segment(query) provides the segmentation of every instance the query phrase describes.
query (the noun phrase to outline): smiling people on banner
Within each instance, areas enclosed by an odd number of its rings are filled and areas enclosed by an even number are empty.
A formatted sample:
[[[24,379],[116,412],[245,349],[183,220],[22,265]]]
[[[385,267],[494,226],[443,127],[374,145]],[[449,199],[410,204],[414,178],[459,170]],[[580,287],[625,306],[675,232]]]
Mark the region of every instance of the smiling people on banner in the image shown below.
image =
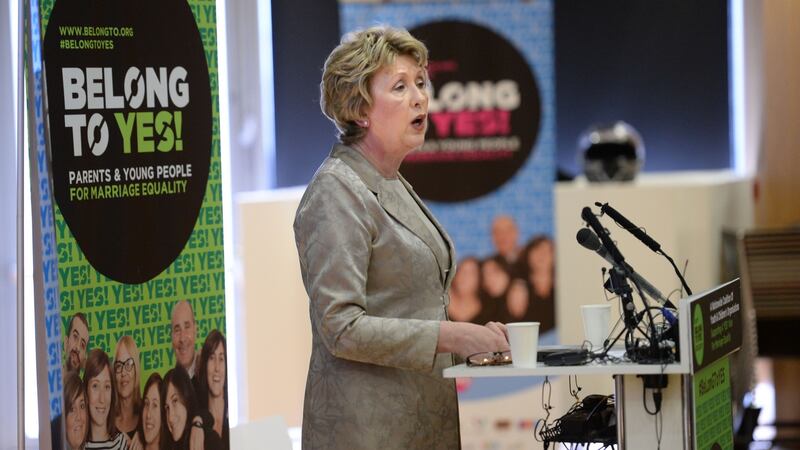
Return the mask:
[[[204,423],[200,415],[200,410],[192,382],[184,368],[179,365],[165,373],[163,381],[164,418],[167,424],[169,448],[176,450],[198,450],[202,449],[209,450],[217,450],[223,448],[220,437]]]
[[[493,219],[491,227],[492,242],[497,252],[496,259],[511,276],[515,276],[520,271],[517,269],[520,253],[520,249],[518,245],[519,231],[517,224],[513,217],[509,215],[499,215]]]
[[[489,321],[488,309],[483,307],[481,296],[481,263],[476,257],[468,257],[461,260],[451,285],[450,292],[450,302],[448,306],[448,313],[451,320],[481,324],[485,323]]]
[[[87,438],[88,424],[89,420],[85,389],[82,381],[76,371],[67,371],[64,380],[64,403],[66,434],[67,449],[72,450],[81,450]]]
[[[139,351],[132,337],[125,335],[120,338],[117,344],[114,362],[114,375],[117,388],[117,409],[115,417],[115,425],[118,430],[126,434],[131,442],[131,450],[142,450],[141,435],[136,434],[141,409],[140,372]]]
[[[89,411],[89,431],[88,440],[85,444],[85,449],[124,450],[128,448],[129,442],[126,434],[119,431],[115,426],[113,413],[117,406],[117,399],[116,384],[113,378],[112,368],[109,358],[102,349],[92,349],[87,357],[84,375],[84,383]]]
[[[218,330],[214,329],[208,335],[202,347],[198,369],[197,384],[198,404],[203,417],[199,418],[203,422],[204,428],[209,428],[221,438],[223,446],[227,450],[229,443],[229,433],[227,387],[227,372],[226,368],[227,354],[225,336]]]
[[[159,373],[155,372],[150,375],[145,384],[143,391],[142,409],[138,428],[138,432],[142,439],[144,450],[161,450],[169,448],[169,437],[163,412],[164,404],[162,393],[162,379]]]
[[[403,29],[376,27],[346,35],[326,60],[321,86],[321,108],[339,129],[339,141],[310,182],[297,210],[294,227],[304,285],[309,296],[313,343],[305,396],[302,438],[304,448],[356,449],[458,448],[460,442],[457,401],[454,380],[442,378],[442,370],[452,365],[454,353],[464,357],[479,352],[508,349],[504,325],[495,322],[484,325],[448,321],[445,311],[450,283],[455,271],[455,256],[450,238],[398,171],[405,156],[423,145],[428,119],[427,48]]]
[[[523,266],[530,295],[530,303],[528,316],[533,320],[540,321],[540,332],[548,331],[555,326],[555,308],[554,304],[555,292],[555,252],[553,240],[543,234],[534,237],[526,246],[523,252]]]
[[[79,371],[85,367],[89,338],[89,332],[88,321],[83,313],[78,312],[73,315],[69,322],[66,338],[64,342],[65,366],[65,372],[74,371]]]
[[[196,322],[193,310],[190,303],[186,300],[181,300],[176,303],[172,310],[171,323],[171,330],[172,346],[175,354],[176,364],[184,368],[189,375],[190,379],[194,379],[196,368],[196,361],[197,355],[195,349],[195,345],[197,334]]]

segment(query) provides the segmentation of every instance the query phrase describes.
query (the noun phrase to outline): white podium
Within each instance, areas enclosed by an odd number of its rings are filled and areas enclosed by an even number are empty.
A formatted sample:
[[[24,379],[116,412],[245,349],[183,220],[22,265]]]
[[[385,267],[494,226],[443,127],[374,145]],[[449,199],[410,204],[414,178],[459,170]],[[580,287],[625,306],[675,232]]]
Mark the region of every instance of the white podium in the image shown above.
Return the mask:
[[[644,404],[650,400],[650,410],[657,409],[645,392],[643,379],[636,379],[640,375],[668,375],[668,384],[662,391],[660,449],[706,450],[705,443],[720,439],[719,423],[726,420],[731,431],[727,437],[722,430],[722,437],[733,439],[731,410],[727,409],[727,416],[708,420],[714,409],[708,407],[710,395],[704,392],[724,385],[727,377],[727,398],[730,399],[730,380],[726,357],[740,347],[742,338],[740,285],[738,279],[683,299],[679,307],[679,361],[667,364],[643,364],[621,360],[625,349],[612,349],[608,354],[614,357],[614,362],[596,361],[583,365],[561,366],[548,366],[540,362],[537,367],[523,368],[503,366],[469,367],[463,364],[444,370],[444,377],[461,378],[574,375],[612,375],[615,381],[614,393],[616,402],[617,440],[619,450],[656,448],[655,416],[646,412]],[[727,367],[716,372],[711,369],[720,361]],[[706,387],[706,378],[718,385]],[[699,392],[696,388],[695,377],[701,380]],[[588,390],[581,395],[594,393]],[[709,427],[708,422],[717,422]],[[722,323],[729,319],[730,324]],[[724,388],[719,391],[724,395]]]

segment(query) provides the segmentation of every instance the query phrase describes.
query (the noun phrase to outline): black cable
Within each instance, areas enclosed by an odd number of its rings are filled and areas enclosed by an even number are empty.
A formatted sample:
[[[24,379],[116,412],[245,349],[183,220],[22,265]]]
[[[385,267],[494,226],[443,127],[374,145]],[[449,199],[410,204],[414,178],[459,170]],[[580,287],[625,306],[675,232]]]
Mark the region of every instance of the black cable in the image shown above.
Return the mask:
[[[648,338],[650,344],[650,348],[654,355],[657,355],[659,351],[658,346],[657,333],[655,327],[655,323],[652,315],[651,308],[649,302],[644,295],[641,288],[634,278],[630,277],[629,279],[635,287],[645,307],[645,311],[650,320],[650,324],[651,332],[649,337],[646,333],[642,333]]]
[[[661,441],[663,436],[663,411],[661,407],[662,396],[662,392],[660,386],[654,393],[654,404],[657,406],[658,410],[657,414],[655,418],[655,429],[657,441],[657,450],[660,450]],[[662,363],[660,376],[663,377],[665,376],[664,372],[665,372],[666,365]]]
[[[659,403],[658,407],[658,411],[654,418],[654,422],[655,432],[657,440],[657,450],[660,450],[663,428],[663,414]],[[653,393],[655,402],[656,395],[661,395],[660,388],[657,391]]]
[[[577,375],[573,375],[569,375],[568,378],[569,388],[570,394],[571,394],[574,399],[575,397],[576,402],[580,402],[581,401],[578,395],[582,389],[578,384],[578,382]],[[575,380],[575,389],[573,389],[572,384],[572,377],[574,376]]]
[[[657,450],[660,450],[661,441],[663,436],[663,423],[662,400],[662,387],[653,388],[652,397],[655,410],[651,411],[647,405],[647,395],[646,397],[647,389],[643,379],[642,383],[643,389],[642,402],[643,400],[643,408],[647,414],[653,416],[655,430],[655,434],[657,439]],[[664,370],[665,372],[666,365],[662,363],[661,368],[660,377],[665,376]]]
[[[657,450],[660,450],[660,447],[663,435],[663,415],[660,411],[655,418],[655,429],[657,441]]]
[[[538,442],[545,442],[545,437],[541,434],[549,430],[548,422],[550,415],[550,411],[552,408],[551,402],[552,388],[548,376],[546,376],[542,385],[542,408],[545,412],[545,418],[537,420],[534,426],[534,439]],[[547,391],[547,401],[545,401],[545,391]],[[540,425],[543,427],[539,430]],[[547,448],[547,443],[544,447]]]
[[[647,389],[644,382],[642,383],[643,389],[643,396],[642,394],[643,402],[643,408],[648,415],[654,416],[659,413],[660,409],[660,408],[656,407],[655,411],[651,411],[648,407],[646,399]],[[655,399],[654,402],[655,404]]]
[[[660,249],[658,253],[662,255],[669,261],[682,284],[684,288],[688,295],[692,295],[692,291],[688,286],[684,277],[676,265],[673,259]]]

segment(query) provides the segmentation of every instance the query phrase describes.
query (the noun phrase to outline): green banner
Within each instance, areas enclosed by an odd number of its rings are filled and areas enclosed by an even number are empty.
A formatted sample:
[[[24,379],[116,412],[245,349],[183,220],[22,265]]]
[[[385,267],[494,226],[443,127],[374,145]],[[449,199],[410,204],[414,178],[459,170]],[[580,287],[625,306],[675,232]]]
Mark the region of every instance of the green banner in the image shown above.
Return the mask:
[[[695,446],[695,450],[733,450],[733,426],[729,358],[725,357],[709,365],[695,374],[693,379]]]
[[[696,295],[691,301],[690,307],[692,338],[693,372],[697,372],[725,356],[739,349],[742,341],[742,322],[740,280],[736,279],[709,291]]]
[[[204,421],[206,445],[218,441],[228,448],[225,302],[215,0],[149,0],[100,2],[93,0],[45,0],[42,5],[43,50],[47,73],[47,92],[55,217],[61,321],[63,335],[64,403],[82,399],[88,407],[87,429],[80,443],[80,430],[66,429],[67,446],[111,440],[118,430],[143,444],[157,438],[143,421],[156,412],[166,422],[163,393],[179,392],[187,420],[160,428],[169,442],[185,442],[197,418]],[[110,374],[113,407],[95,411],[91,384],[105,377]],[[105,432],[95,424],[100,420],[114,423]],[[71,390],[75,374],[83,384],[79,391]],[[70,424],[70,408],[64,408],[65,423]],[[158,408],[145,412],[157,401]]]

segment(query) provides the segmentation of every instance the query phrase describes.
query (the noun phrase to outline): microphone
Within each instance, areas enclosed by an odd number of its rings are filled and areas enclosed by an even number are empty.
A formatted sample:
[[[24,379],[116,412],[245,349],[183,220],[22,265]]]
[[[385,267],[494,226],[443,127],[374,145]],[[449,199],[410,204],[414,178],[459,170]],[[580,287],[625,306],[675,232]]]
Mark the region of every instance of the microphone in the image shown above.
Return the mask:
[[[608,215],[623,228],[632,234],[653,251],[657,253],[660,251],[660,244],[658,243],[648,235],[639,227],[634,224],[607,203],[603,204],[597,202],[594,204],[600,208],[602,213],[604,213]]]
[[[578,243],[585,248],[595,252],[604,259],[613,265],[617,265],[603,245],[597,235],[587,228],[581,228],[577,233],[576,238]],[[626,268],[634,280],[642,289],[646,293],[652,298],[656,300],[663,305],[675,309],[675,306],[654,286],[643,277],[634,271],[631,266],[625,263]]]
[[[686,290],[687,294],[692,295],[692,292],[687,283],[683,275],[677,267],[671,257],[661,250],[661,245],[648,235],[640,228],[635,225],[626,218],[607,203],[603,204],[596,202],[595,205],[601,208],[601,213],[606,213],[622,227],[632,234],[649,248],[653,251],[662,255],[670,262],[682,284],[683,288]]]
[[[621,253],[599,221],[589,207],[584,207],[581,212],[581,216],[586,223],[592,228],[601,241],[603,246],[609,252],[614,264],[624,271],[627,266]]]

